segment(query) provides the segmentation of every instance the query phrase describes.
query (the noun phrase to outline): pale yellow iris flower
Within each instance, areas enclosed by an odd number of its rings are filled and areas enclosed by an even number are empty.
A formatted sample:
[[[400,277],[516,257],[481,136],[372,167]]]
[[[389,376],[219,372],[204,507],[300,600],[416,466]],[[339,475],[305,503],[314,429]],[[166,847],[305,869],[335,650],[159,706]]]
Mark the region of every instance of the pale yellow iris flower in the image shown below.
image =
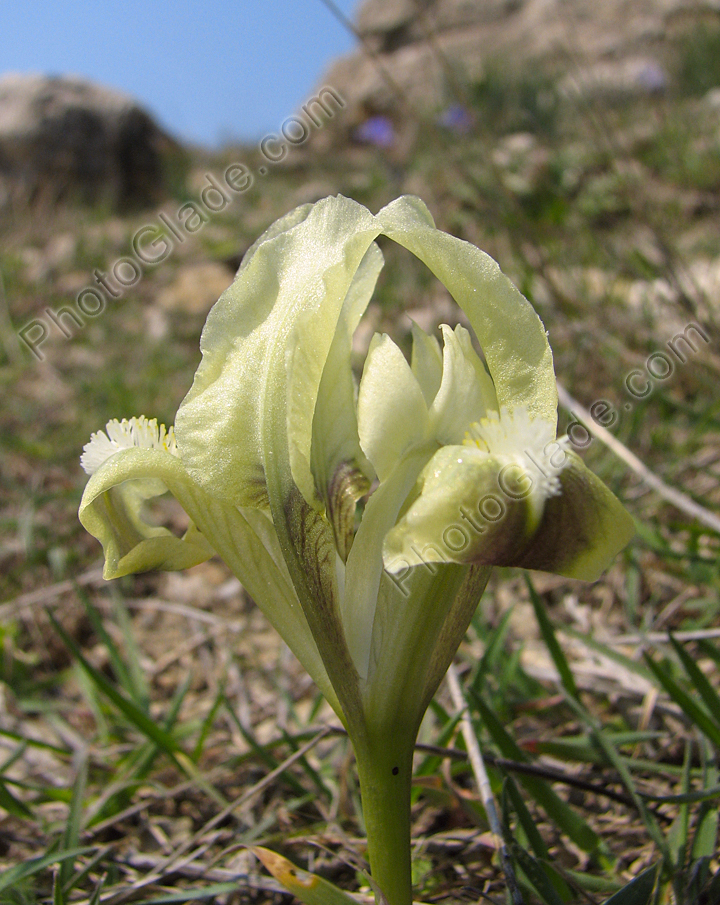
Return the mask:
[[[349,732],[357,754],[373,874],[393,905],[409,901],[408,809],[412,752],[420,721],[466,630],[493,565],[520,566],[594,581],[633,534],[633,522],[619,502],[556,434],[557,390],[547,335],[534,310],[486,253],[437,229],[419,198],[402,197],[375,214],[341,195],[298,208],[274,224],[249,250],[233,283],[210,312],[201,338],[202,360],[189,393],[178,410],[173,432],[143,418],[111,423],[88,443],[82,462],[91,475],[79,510],[82,523],[104,544],[106,578],[149,569],[183,569],[219,553],[318,684]],[[374,239],[384,234],[413,253],[439,278],[464,311],[479,343],[480,356],[467,329],[442,327],[442,344],[413,325],[411,361],[386,334],[373,337],[358,387],[351,368],[351,339],[371,296],[384,259]],[[150,523],[144,513],[148,499],[169,491],[186,510],[192,525],[182,538]]]

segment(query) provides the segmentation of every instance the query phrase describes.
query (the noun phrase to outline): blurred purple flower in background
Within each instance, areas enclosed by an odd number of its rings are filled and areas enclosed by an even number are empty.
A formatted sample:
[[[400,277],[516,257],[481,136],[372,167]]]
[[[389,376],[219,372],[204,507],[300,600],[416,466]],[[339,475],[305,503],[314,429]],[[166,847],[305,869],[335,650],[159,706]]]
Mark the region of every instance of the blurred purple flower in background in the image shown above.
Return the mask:
[[[460,104],[455,104],[446,108],[440,115],[437,120],[439,125],[449,130],[459,134],[466,134],[470,132],[474,125],[474,118],[471,112],[464,106]]]
[[[354,140],[360,143],[374,145],[380,148],[390,148],[395,144],[396,138],[396,132],[392,122],[387,116],[377,115],[369,118],[358,127],[353,134]]]

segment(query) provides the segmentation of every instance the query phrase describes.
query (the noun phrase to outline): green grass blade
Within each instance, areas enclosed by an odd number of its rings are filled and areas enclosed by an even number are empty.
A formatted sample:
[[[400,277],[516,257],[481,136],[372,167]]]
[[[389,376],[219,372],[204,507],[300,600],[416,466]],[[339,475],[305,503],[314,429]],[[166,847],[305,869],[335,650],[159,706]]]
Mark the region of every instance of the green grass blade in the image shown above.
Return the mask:
[[[21,742],[15,749],[14,751],[10,752],[5,760],[0,765],[0,777],[2,777],[12,765],[22,760],[28,746],[26,742]]]
[[[250,730],[243,725],[229,702],[225,698],[226,709],[234,723],[247,742],[260,759],[268,766],[271,771],[276,769],[279,766],[280,762],[274,758],[267,746],[261,745]],[[298,795],[304,795],[306,791],[298,780],[291,772],[287,771],[284,775],[285,779]]]
[[[111,669],[117,682],[131,698],[143,707],[147,707],[147,701],[138,696],[137,691],[127,667],[125,660],[105,626],[103,616],[84,594],[82,595],[85,611],[94,632],[107,651]]]
[[[611,646],[598,641],[591,636],[574,629],[570,626],[565,626],[563,630],[568,636],[575,639],[592,650],[601,654],[610,660],[619,664],[629,671],[648,680],[652,679],[652,673],[643,667],[641,662],[632,659]]]
[[[88,905],[99,905],[102,891],[105,881],[105,875],[102,875],[99,879],[88,901]]]
[[[173,905],[173,903],[183,903],[223,896],[230,898],[239,891],[239,884],[235,882],[223,882],[209,885],[205,887],[184,889],[184,890],[143,900],[139,905]]]
[[[62,863],[65,859],[74,859],[93,850],[90,846],[77,849],[53,853],[26,861],[11,868],[0,876],[0,892],[12,888],[23,880],[40,872],[53,865]]]
[[[586,852],[594,855],[605,861],[609,855],[607,848],[595,831],[564,801],[560,798],[544,780],[534,776],[518,776],[519,781],[561,830]],[[471,695],[473,702],[478,707],[480,718],[503,756],[513,760],[527,762],[528,758],[506,731],[493,711],[477,695]]]
[[[110,743],[112,732],[104,706],[104,699],[101,692],[88,674],[76,659],[72,665],[75,680],[82,693],[88,708],[91,712],[95,727],[95,733],[98,745],[102,747]]]
[[[605,755],[608,761],[619,774],[638,811],[642,818],[646,829],[669,867],[672,865],[672,858],[665,839],[654,817],[647,807],[643,799],[638,793],[627,765],[617,752],[614,746],[606,736],[602,729],[580,703],[569,697],[567,703],[590,730],[593,738]]]
[[[219,710],[225,701],[224,689],[221,687],[207,715],[203,721],[194,747],[191,756],[193,762],[197,763],[201,756],[207,739]]]
[[[714,785],[702,790],[672,795],[665,795],[659,796],[642,793],[643,800],[659,804],[688,804],[702,802],[708,802],[720,799],[720,785]]]
[[[504,778],[503,790],[514,810],[520,824],[536,857],[540,859],[550,859],[550,855],[546,845],[536,825],[521,796],[517,786],[510,776]]]
[[[456,728],[462,717],[462,713],[455,714],[451,717],[440,707],[435,708],[433,701],[430,706],[435,714],[441,713],[440,718],[443,723],[435,741],[436,747],[445,747],[455,734]],[[442,757],[434,754],[429,754],[419,762],[417,769],[414,772],[416,776],[422,776],[435,775],[440,768],[442,761]]]
[[[178,718],[183,701],[192,684],[192,677],[188,675],[176,690],[172,700],[167,714],[163,723],[163,730],[168,733],[173,729]]]
[[[718,851],[718,832],[719,814],[717,806],[710,806],[701,810],[693,840],[692,855],[694,860],[703,857],[712,858]]]
[[[66,899],[63,892],[60,874],[62,867],[68,862],[63,862],[55,871],[53,877],[53,882],[52,899],[53,905],[66,905]]]
[[[525,574],[525,580],[529,591],[530,597],[541,634],[556,667],[558,671],[561,683],[567,694],[576,700],[580,699],[578,689],[568,662],[559,644],[543,603],[536,591],[529,577]]]
[[[667,834],[668,845],[672,849],[675,864],[681,865],[685,863],[688,845],[690,813],[687,802],[682,802],[674,821]],[[691,775],[690,773],[692,750],[690,742],[686,740],[683,765],[682,787],[686,795],[690,790]]]
[[[707,639],[701,637],[697,642],[699,650],[703,653],[703,655],[714,661],[720,667],[720,647],[713,644]]]
[[[2,808],[10,814],[16,817],[24,819],[32,818],[33,814],[31,810],[25,803],[18,799],[10,792],[2,778],[0,776],[0,808]]]
[[[63,891],[66,895],[73,889],[79,886],[86,877],[100,865],[103,860],[107,858],[110,851],[110,847],[101,848],[79,868],[72,876]],[[103,884],[103,877],[102,875],[96,887],[101,889]]]
[[[315,695],[305,721],[305,725],[312,725],[317,717],[325,702],[324,696],[318,691]]]
[[[557,893],[565,903],[573,898],[572,891],[563,877],[551,866],[552,858],[538,829],[520,794],[519,790],[511,777],[506,777],[503,786],[503,798],[511,803],[516,814],[521,828],[525,834],[537,860]]]
[[[502,647],[510,626],[510,622],[513,612],[512,606],[503,615],[497,627],[492,630],[485,650],[468,685],[477,693],[481,692],[485,677],[493,668],[502,652]],[[478,628],[478,635],[482,636]]]
[[[320,795],[329,800],[332,796],[330,791],[327,787],[319,773],[314,769],[305,756],[301,756],[297,762],[307,774]],[[299,750],[300,744],[288,733],[283,729],[281,733],[288,746],[293,753]]]
[[[515,842],[510,845],[511,856],[542,900],[547,905],[565,905],[567,899],[563,899],[558,892],[546,873],[547,865],[542,864]]]
[[[557,758],[585,763],[606,764],[605,759],[598,750],[589,733],[552,739],[540,739],[532,742],[532,752],[537,753],[544,753]],[[634,746],[643,742],[659,740],[663,734],[656,731],[628,731],[612,732],[606,733],[616,747],[629,746]],[[633,763],[638,759],[632,758]]]
[[[718,826],[720,817],[717,802],[704,801],[698,812],[696,827],[691,850],[691,855],[694,861],[705,857],[710,858],[716,855],[718,848]],[[717,784],[720,777],[720,772],[714,762],[712,764],[706,766],[704,781],[707,791],[716,791],[716,797],[720,797],[720,789]]]
[[[135,636],[132,623],[127,609],[116,585],[112,585],[112,589],[114,600],[114,612],[117,623],[122,633],[125,651],[125,660],[130,686],[133,690],[133,698],[145,709],[149,708],[150,695],[144,670],[141,664],[141,654]]]
[[[55,754],[66,756],[71,753],[70,749],[66,747],[62,747],[40,740],[24,736],[16,732],[0,727],[0,738],[8,738],[18,742],[25,746],[48,751]]]
[[[88,760],[85,753],[80,760],[77,769],[77,774],[73,785],[72,794],[65,830],[62,837],[61,847],[65,850],[70,850],[79,847],[79,843],[82,824],[84,799],[87,782],[88,770]],[[74,871],[74,862],[69,858],[60,865],[56,876],[60,889],[64,892]]]
[[[563,876],[572,881],[576,887],[581,889],[587,893],[607,894],[613,894],[622,888],[622,883],[613,878],[583,871],[563,868]]]
[[[657,868],[653,867],[645,871],[608,899],[603,905],[649,905],[655,888]]]
[[[694,688],[698,692],[714,721],[720,728],[720,697],[710,683],[707,678],[687,651],[671,634],[670,641],[689,677]]]
[[[668,670],[661,667],[646,653],[644,659],[660,685],[683,711],[685,715],[716,747],[720,748],[720,727],[716,726],[705,710],[683,689],[671,678]]]
[[[177,756],[181,752],[174,739],[163,730],[136,704],[119,691],[103,674],[89,663],[73,640],[48,610],[48,615],[56,631],[93,682],[112,702],[135,727],[139,731],[158,746],[175,764],[184,773],[188,773],[187,769],[180,762]]]
[[[705,892],[706,896],[706,902],[711,903],[715,903],[720,902],[720,870],[718,870],[710,882]]]

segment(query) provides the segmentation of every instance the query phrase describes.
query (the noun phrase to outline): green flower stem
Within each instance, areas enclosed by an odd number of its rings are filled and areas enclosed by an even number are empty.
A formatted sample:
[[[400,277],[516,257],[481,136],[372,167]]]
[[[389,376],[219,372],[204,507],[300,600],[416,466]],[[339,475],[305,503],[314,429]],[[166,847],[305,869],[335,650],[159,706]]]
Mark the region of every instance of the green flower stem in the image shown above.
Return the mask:
[[[410,833],[410,803],[413,753],[416,733],[410,734],[395,727],[384,733],[377,733],[371,738],[365,737],[363,744],[356,744],[355,749],[360,786],[363,814],[368,839],[368,855],[373,880],[380,888],[390,905],[412,905]]]

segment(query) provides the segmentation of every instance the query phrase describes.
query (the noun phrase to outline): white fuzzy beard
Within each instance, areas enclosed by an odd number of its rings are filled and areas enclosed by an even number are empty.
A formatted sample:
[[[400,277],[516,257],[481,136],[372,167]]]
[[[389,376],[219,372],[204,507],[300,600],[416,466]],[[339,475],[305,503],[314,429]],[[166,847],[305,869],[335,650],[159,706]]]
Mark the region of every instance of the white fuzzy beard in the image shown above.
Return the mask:
[[[569,443],[567,436],[556,440],[554,425],[541,418],[533,418],[523,405],[511,411],[504,405],[500,412],[490,411],[484,419],[471,425],[464,443],[488,452],[490,456],[503,462],[516,464],[528,473],[533,482],[534,493],[544,500],[561,493],[559,475],[568,463],[567,450]]]
[[[159,425],[156,419],[147,419],[144,415],[120,421],[113,419],[107,423],[105,430],[93,433],[89,443],[85,445],[80,462],[85,472],[91,475],[114,454],[124,449],[137,448],[163,450],[177,456],[177,450],[173,427],[166,430],[164,423]]]

